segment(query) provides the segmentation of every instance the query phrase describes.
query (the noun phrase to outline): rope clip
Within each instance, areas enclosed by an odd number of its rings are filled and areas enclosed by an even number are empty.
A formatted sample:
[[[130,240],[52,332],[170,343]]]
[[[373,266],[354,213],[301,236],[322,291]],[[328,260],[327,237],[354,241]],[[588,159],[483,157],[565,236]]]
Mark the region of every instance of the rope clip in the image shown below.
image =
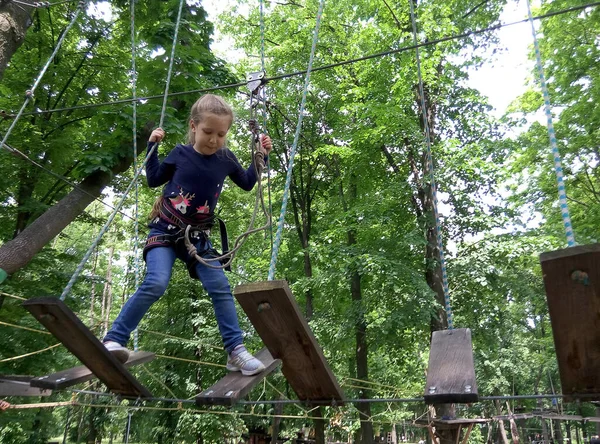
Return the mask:
[[[247,86],[252,94],[257,94],[259,89],[262,85],[266,84],[266,74],[263,70],[258,72],[253,72],[247,75]]]

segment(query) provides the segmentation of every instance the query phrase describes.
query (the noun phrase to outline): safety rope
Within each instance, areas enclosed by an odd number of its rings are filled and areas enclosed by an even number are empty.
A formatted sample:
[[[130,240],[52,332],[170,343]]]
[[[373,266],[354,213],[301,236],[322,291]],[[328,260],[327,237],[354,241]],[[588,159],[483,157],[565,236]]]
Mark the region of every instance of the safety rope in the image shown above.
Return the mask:
[[[563,224],[566,233],[568,248],[577,245],[575,239],[568,207],[561,158],[557,145],[556,135],[553,123],[552,113],[550,99],[542,62],[539,44],[534,24],[529,0],[526,1],[529,22],[531,26],[536,60],[537,71],[543,95],[548,134],[552,151],[556,178],[558,187],[559,202]]]
[[[58,343],[40,350],[28,353],[13,357],[0,360],[0,363],[12,361],[20,359],[34,355],[53,349],[62,345],[62,343]]]
[[[261,72],[266,73],[265,58],[265,34],[264,11],[264,0],[259,0],[260,27],[261,63]],[[269,216],[273,215],[272,214],[271,179],[270,161],[268,158],[266,165],[267,173],[268,207]],[[262,94],[262,113],[263,127],[266,132],[267,124],[267,105],[266,84],[259,90]],[[269,234],[270,238],[271,254],[273,249],[273,232],[271,228]],[[272,221],[270,221],[270,226],[272,229]]]
[[[6,132],[0,144],[0,149],[4,147],[8,150],[12,152],[11,150],[4,145],[22,115],[26,107],[33,97],[36,89],[41,81],[41,80],[60,48],[66,36],[75,23],[85,5],[85,1],[80,1],[77,9],[76,9],[70,22],[61,35],[52,53],[43,67],[31,88],[26,91],[26,97],[24,103]]]
[[[268,275],[268,280],[273,280],[274,278],[278,253],[281,242],[282,233],[285,220],[285,216],[292,176],[293,165],[301,130],[308,89],[310,82],[310,77],[316,49],[324,4],[324,0],[320,0],[316,20],[308,66],[306,73],[297,126],[290,154],[281,210],[277,230],[273,247]]]
[[[107,221],[100,231],[97,237],[89,248],[60,296],[60,300],[64,300],[71,290],[75,282],[81,273],[90,256],[97,246],[118,212],[121,208],[128,196],[132,188],[137,182],[139,176],[144,169],[149,159],[158,145],[158,143],[153,143],[139,169],[135,173],[133,179],[129,184],[122,197],[109,217]],[[181,19],[181,12],[184,0],[180,0],[179,9],[172,46],[171,58],[163,100],[163,106],[161,111],[160,122],[159,126],[162,127],[164,120],[164,116],[166,112],[166,105],[168,97],[168,93],[172,70],[175,47],[177,43],[177,37]]]
[[[421,66],[419,49],[417,39],[417,31],[416,20],[413,1],[409,0],[413,35],[413,40],[416,50],[416,58],[418,77],[418,83],[423,122],[425,135],[427,162],[427,172],[429,176],[432,198],[432,209],[434,216],[438,251],[439,255],[440,266],[442,274],[442,283],[444,295],[445,308],[447,317],[448,329],[453,330],[453,316],[450,301],[449,289],[445,258],[443,245],[441,223],[438,208],[438,204],[437,186],[435,178],[432,154],[432,143],[424,94],[424,89]]]
[[[135,290],[139,289],[140,281],[140,261],[138,248],[139,246],[139,183],[137,179],[135,182],[134,215],[134,242],[133,250],[134,264]],[[131,52],[132,66],[132,95],[134,99],[137,97],[137,79],[136,56],[135,21],[135,0],[130,0],[130,7]],[[134,171],[137,171],[137,101],[133,100],[132,104],[133,126],[132,124],[133,148],[133,165]],[[139,334],[137,326],[133,333],[134,352],[139,350]]]

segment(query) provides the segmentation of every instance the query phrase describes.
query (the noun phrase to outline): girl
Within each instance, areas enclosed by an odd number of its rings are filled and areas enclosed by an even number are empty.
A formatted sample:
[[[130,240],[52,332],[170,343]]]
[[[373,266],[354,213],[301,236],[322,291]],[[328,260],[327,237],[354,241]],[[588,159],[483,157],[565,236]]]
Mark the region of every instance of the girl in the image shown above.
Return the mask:
[[[243,169],[234,154],[224,146],[227,134],[233,122],[233,112],[229,105],[220,97],[208,94],[201,97],[192,107],[189,120],[188,145],[177,145],[160,164],[156,149],[146,164],[147,183],[151,187],[157,187],[166,183],[161,196],[155,205],[151,214],[150,231],[144,250],[147,271],[143,283],[126,303],[104,339],[105,347],[123,363],[130,357],[126,345],[130,336],[152,304],[165,293],[176,257],[185,262],[191,277],[199,279],[211,298],[218,325],[228,357],[227,367],[228,371],[240,371],[245,375],[254,375],[264,370],[264,365],[247,351],[244,345],[230,286],[223,270],[209,267],[199,262],[187,252],[183,239],[185,228],[190,224],[192,228],[190,233],[198,255],[203,258],[213,258],[217,255],[208,237],[214,216],[214,211],[226,177],[230,177],[236,185],[249,192],[257,181],[256,170],[253,163],[247,170]],[[148,147],[160,142],[166,134],[160,127],[151,132]],[[271,139],[263,134],[260,148],[266,157],[272,149]]]

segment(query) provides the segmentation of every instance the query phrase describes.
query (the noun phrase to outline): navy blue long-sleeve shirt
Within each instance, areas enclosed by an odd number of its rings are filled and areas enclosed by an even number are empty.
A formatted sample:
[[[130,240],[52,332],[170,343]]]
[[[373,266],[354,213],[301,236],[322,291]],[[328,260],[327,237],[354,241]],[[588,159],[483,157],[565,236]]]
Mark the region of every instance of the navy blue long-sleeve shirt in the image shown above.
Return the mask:
[[[166,184],[161,195],[170,203],[174,210],[188,219],[197,220],[210,213],[214,213],[225,179],[229,176],[234,183],[244,190],[249,191],[253,188],[257,180],[255,168],[253,164],[247,169],[243,168],[232,151],[225,147],[220,149],[212,155],[203,155],[194,150],[193,145],[182,145],[178,144],[168,155],[161,164],[159,160],[156,148],[148,161],[146,167],[147,182],[150,187],[156,187]],[[148,143],[149,150],[154,143]]]

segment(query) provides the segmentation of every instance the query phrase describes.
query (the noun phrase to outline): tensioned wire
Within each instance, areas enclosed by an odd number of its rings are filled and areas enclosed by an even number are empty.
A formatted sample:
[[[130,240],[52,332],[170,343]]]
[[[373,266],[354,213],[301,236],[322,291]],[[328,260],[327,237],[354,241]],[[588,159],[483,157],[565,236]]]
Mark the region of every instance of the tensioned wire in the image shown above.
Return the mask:
[[[281,243],[281,239],[289,195],[289,191],[291,183],[294,160],[301,131],[306,101],[314,57],[316,49],[324,4],[324,0],[320,0],[316,20],[308,66],[306,73],[299,114],[298,121],[290,154],[285,185],[284,190],[280,215],[272,253],[268,277],[270,281],[274,279],[275,270],[279,248]]]
[[[85,3],[81,1],[72,18],[70,22],[63,32],[58,41],[51,55],[46,62],[35,81],[30,90],[27,91],[25,100],[21,108],[12,122],[0,143],[0,148],[5,147],[5,143],[19,120],[34,94],[36,89],[41,81],[42,78],[46,72],[52,61],[58,52],[66,36],[77,20],[82,10]]]
[[[553,157],[555,173],[557,181],[560,208],[563,224],[566,234],[568,247],[572,247],[576,245],[574,234],[569,212],[563,174],[561,156],[557,146],[557,141],[553,121],[550,99],[542,62],[539,44],[534,24],[529,0],[526,1],[529,22],[530,22],[534,45],[536,64],[539,80],[543,95],[548,134]]]
[[[512,26],[529,22],[529,18],[512,22],[495,25],[485,28],[468,32],[444,37],[413,45],[406,46],[399,48],[371,54],[356,58],[312,68],[312,72],[327,70],[337,67],[386,56],[396,54],[453,40],[460,39]],[[32,115],[91,108],[113,105],[130,103],[133,99],[129,98],[93,104],[83,105],[24,113],[23,115]],[[169,97],[191,94],[203,93],[246,86],[247,82],[236,83],[206,88],[170,93]],[[533,17],[533,20],[539,20],[572,12],[576,12],[600,5],[600,1],[589,3],[544,14],[539,16]],[[306,74],[307,70],[302,70],[265,78],[265,82],[284,79]],[[151,95],[153,96],[139,97],[135,100],[142,101],[152,100],[164,97],[161,95]]]
[[[438,208],[439,203],[438,201],[437,186],[434,171],[432,152],[432,143],[424,94],[424,88],[419,48],[417,41],[417,27],[413,1],[409,0],[411,18],[414,44],[415,44],[419,94],[425,136],[427,163],[427,170],[426,172],[429,176],[432,199],[432,209],[435,220],[435,226],[437,246],[439,255],[440,266],[442,274],[442,284],[444,296],[445,307],[447,318],[448,329],[453,330],[453,319],[452,310],[450,302],[449,289],[446,266],[444,255],[441,224]]]
[[[260,42],[261,50],[260,48],[261,60],[261,70],[266,76],[265,57],[265,35],[264,12],[264,0],[259,0],[260,28]],[[259,91],[262,95],[262,106],[263,128],[266,133],[267,129],[267,106],[266,85],[264,85]],[[269,215],[272,215],[271,181],[270,166],[270,161],[267,157],[266,167],[267,171],[267,183],[268,197]],[[271,254],[273,250],[273,236],[272,223],[270,223],[270,228],[269,232],[270,234]]]
[[[133,145],[133,165],[134,171],[137,171],[137,102],[135,99],[137,95],[137,80],[136,57],[135,20],[135,0],[130,0],[130,12],[131,46],[132,70],[131,74],[132,90],[132,95],[134,99],[132,103],[132,107],[133,123],[132,127]],[[138,204],[139,196],[139,183],[136,178],[135,183],[134,216],[134,237],[133,244],[135,286],[135,290],[139,289],[140,277],[140,265],[138,248],[139,244],[139,208]],[[134,351],[138,351],[139,339],[139,334],[137,326],[133,333]]]
[[[144,169],[149,159],[158,145],[156,141],[148,151],[146,156],[140,167],[135,173],[133,179],[128,186],[120,200],[111,214],[97,237],[84,256],[61,295],[59,299],[64,301],[69,293],[92,253],[97,246],[123,204],[128,196],[132,188],[137,182],[139,176]],[[168,70],[167,79],[163,99],[163,104],[161,113],[159,126],[162,127],[164,120],[169,87],[173,66],[173,61],[179,28],[181,20],[181,13],[183,4],[185,0],[180,0],[178,13],[172,45],[171,58]]]

